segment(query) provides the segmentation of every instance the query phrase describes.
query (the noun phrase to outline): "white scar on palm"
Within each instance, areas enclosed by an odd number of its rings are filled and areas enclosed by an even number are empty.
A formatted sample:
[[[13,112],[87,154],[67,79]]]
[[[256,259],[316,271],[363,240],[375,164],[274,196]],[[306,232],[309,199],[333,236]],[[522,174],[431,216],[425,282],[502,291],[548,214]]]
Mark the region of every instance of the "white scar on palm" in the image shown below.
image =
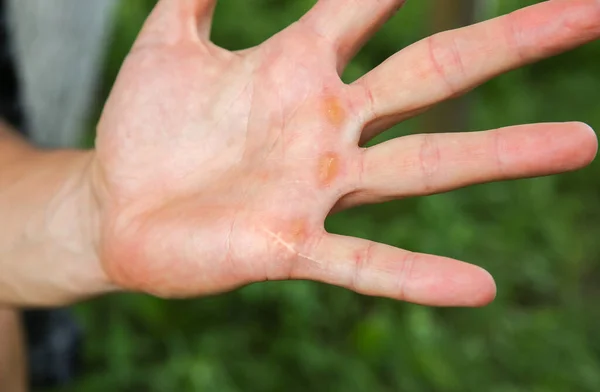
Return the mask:
[[[261,229],[264,231],[278,243],[285,248],[289,250],[292,254],[296,255],[301,258],[308,260],[320,265],[324,264],[323,262],[303,253],[299,252],[292,244],[284,240],[280,234],[272,231],[262,225]]]

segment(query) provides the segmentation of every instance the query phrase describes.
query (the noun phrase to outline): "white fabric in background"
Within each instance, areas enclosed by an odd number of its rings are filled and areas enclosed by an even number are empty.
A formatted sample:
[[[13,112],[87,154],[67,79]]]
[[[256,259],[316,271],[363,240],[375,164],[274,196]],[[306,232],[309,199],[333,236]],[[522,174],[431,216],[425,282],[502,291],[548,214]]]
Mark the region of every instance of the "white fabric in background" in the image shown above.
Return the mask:
[[[99,75],[102,70],[104,51],[111,29],[112,12],[115,8],[116,0],[8,0],[7,14],[13,49],[15,54],[17,68],[21,81],[21,92],[30,136],[36,144],[49,147],[70,147],[80,144],[83,137],[82,132],[89,115]]]

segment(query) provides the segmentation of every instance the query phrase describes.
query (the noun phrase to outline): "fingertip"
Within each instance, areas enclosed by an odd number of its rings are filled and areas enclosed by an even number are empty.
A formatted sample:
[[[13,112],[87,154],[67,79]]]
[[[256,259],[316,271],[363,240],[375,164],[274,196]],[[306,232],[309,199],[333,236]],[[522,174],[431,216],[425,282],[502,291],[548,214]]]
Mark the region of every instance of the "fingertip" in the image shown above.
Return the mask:
[[[597,154],[598,150],[598,138],[596,133],[593,128],[589,125],[585,123],[581,122],[573,122],[572,124],[574,125],[579,133],[581,152],[581,167],[586,166],[590,164],[595,158]]]
[[[546,174],[556,174],[580,169],[587,166],[595,159],[598,149],[598,142],[596,132],[588,125],[581,122],[565,122],[561,123],[555,123],[537,124],[541,132],[538,134],[536,139],[531,140],[534,144],[529,147],[533,150],[537,150],[539,155],[532,159],[533,163],[545,165],[543,172]]]
[[[479,269],[478,273],[479,275],[474,284],[473,287],[474,292],[471,298],[464,298],[468,301],[463,306],[474,307],[483,307],[493,302],[497,294],[497,287],[493,276],[486,270],[480,267],[475,267]]]
[[[454,277],[452,284],[448,286],[449,293],[454,293],[446,298],[441,300],[441,306],[464,307],[470,307],[474,308],[488,305],[496,298],[497,290],[496,284],[494,278],[487,270],[475,265],[465,263],[464,268],[461,274]]]
[[[445,307],[482,307],[493,301],[496,296],[496,285],[491,273],[478,266],[452,259],[439,258],[434,261],[431,259],[429,267],[414,268],[409,285],[405,291],[407,301],[425,305]]]

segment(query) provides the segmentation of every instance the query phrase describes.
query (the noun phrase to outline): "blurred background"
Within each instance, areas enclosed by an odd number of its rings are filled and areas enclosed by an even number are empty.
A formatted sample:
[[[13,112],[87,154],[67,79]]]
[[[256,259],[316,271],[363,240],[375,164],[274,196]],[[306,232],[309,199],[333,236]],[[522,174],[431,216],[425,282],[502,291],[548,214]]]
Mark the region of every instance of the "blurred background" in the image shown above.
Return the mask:
[[[85,330],[85,371],[73,386],[59,391],[157,391],[460,391],[516,392],[521,391],[600,391],[600,160],[585,170],[561,176],[476,186],[442,195],[407,200],[360,208],[331,217],[327,224],[330,231],[367,238],[416,251],[434,253],[473,262],[488,269],[497,278],[498,296],[493,304],[483,309],[434,309],[354,294],[346,290],[310,282],[262,283],[225,295],[186,301],[164,301],[145,296],[121,295],[95,300],[74,309]],[[600,130],[600,41],[563,55],[510,73],[493,80],[462,99],[447,104],[392,129],[375,142],[412,133],[480,130],[523,123],[580,120]],[[431,33],[485,19],[537,2],[529,0],[412,0],[370,42],[349,67],[344,79],[350,81],[367,72],[393,53]],[[315,0],[223,0],[218,2],[213,37],[216,43],[232,50],[253,46],[298,19]],[[155,0],[124,0],[118,1],[95,112],[89,121],[91,131],[121,64]],[[90,130],[87,145],[94,139]]]

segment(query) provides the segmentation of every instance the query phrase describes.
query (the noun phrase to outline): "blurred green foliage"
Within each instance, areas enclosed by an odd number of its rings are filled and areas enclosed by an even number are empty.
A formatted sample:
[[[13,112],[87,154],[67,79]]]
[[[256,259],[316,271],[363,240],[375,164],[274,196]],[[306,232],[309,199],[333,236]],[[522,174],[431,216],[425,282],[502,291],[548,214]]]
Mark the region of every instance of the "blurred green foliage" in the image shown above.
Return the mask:
[[[309,282],[263,283],[221,296],[187,301],[164,301],[144,296],[123,295],[97,300],[76,308],[87,332],[85,375],[69,391],[162,391],[419,391],[476,392],[599,391],[600,385],[600,161],[579,172],[546,178],[483,185],[432,197],[412,199],[355,209],[332,217],[326,224],[331,231],[372,239],[408,249],[445,255],[479,264],[492,272],[498,283],[498,299],[484,309],[432,309],[383,299],[364,297],[342,289]],[[600,44],[594,43],[564,55],[503,75],[471,93],[470,131],[530,122],[581,120],[600,130]],[[255,45],[297,19],[315,2],[310,0],[221,0],[217,8],[213,39],[226,48],[237,49]],[[427,35],[435,0],[412,1],[377,34],[350,66],[344,78],[350,81],[371,69],[399,49]],[[130,0],[122,1],[106,67],[105,95],[154,1]],[[535,1],[502,0],[483,10],[486,18],[524,6]],[[417,118],[397,126],[377,141],[419,131],[423,118]]]

